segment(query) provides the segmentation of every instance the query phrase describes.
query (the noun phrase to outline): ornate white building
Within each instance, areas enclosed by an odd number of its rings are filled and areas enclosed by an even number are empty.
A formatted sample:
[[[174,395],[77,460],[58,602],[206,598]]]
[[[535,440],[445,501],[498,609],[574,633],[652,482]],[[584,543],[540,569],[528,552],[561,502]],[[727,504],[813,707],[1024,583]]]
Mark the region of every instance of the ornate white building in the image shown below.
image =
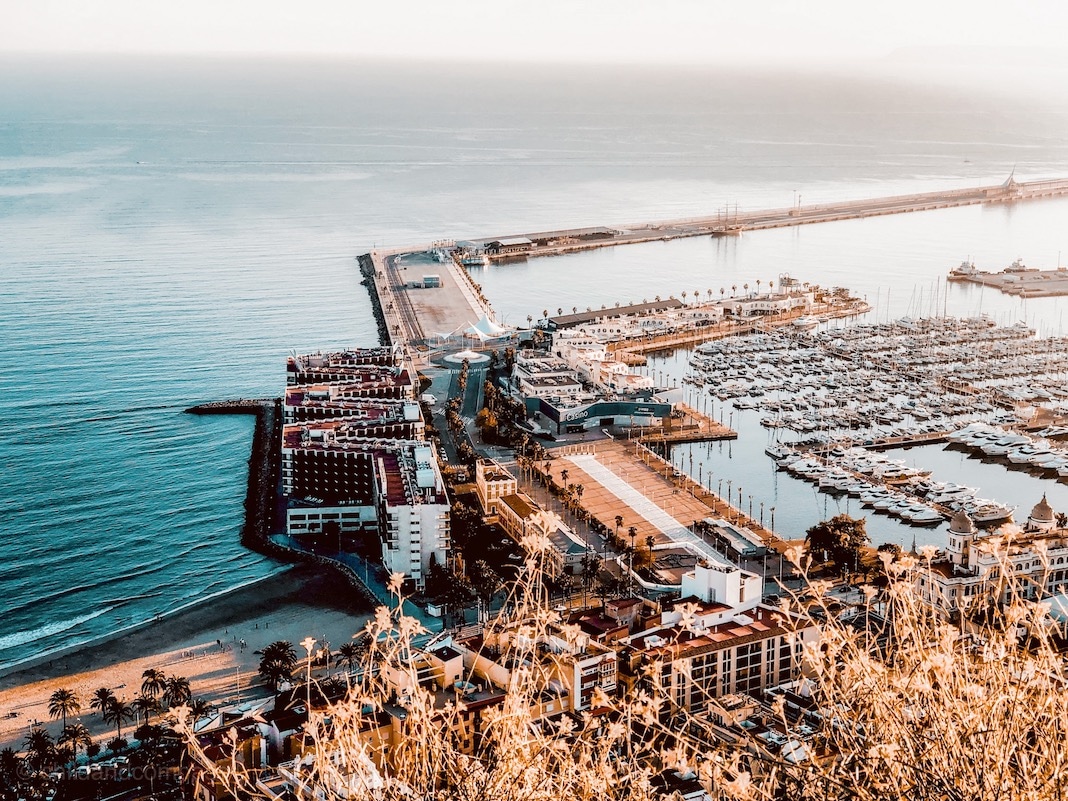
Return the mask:
[[[1068,587],[1068,529],[1056,527],[1057,516],[1044,496],[1033,508],[1022,530],[1013,534],[995,533],[984,534],[977,531],[971,519],[962,510],[956,514],[950,523],[949,542],[944,557],[932,563],[932,570],[918,577],[918,589],[925,600],[948,611],[961,610],[991,600],[1006,602],[1013,597],[1036,600],[1063,593]]]

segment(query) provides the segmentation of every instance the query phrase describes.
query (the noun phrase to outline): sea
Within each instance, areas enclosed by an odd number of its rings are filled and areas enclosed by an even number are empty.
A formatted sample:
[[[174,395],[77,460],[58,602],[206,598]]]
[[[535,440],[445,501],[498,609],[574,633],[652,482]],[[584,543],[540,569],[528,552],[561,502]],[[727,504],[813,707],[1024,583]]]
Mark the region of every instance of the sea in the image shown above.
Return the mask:
[[[978,80],[964,88],[886,74],[742,68],[660,68],[248,59],[0,57],[0,465],[0,670],[100,638],[271,575],[282,567],[239,544],[252,418],[191,416],[184,409],[209,400],[279,395],[288,352],[375,344],[376,329],[355,258],[377,246],[674,218],[814,202],[1068,175],[1068,103],[1062,95],[1008,93]],[[1068,198],[1005,206],[977,207],[611,249],[487,268],[475,274],[503,321],[518,326],[550,309],[593,306],[792,277],[850,288],[873,304],[872,320],[937,313],[989,314],[1000,322],[1028,321],[1044,335],[1064,333],[1064,299],[1018,301],[941,281],[964,258],[996,270],[1021,257],[1030,267],[1053,268],[1068,258]],[[738,442],[676,450],[677,465],[733,479],[787,537],[837,510],[833,502],[774,470],[763,453],[768,434],[740,413]],[[906,458],[1028,509],[1046,491],[1054,507],[1068,510],[1068,488],[934,447],[908,450]],[[874,520],[873,539],[907,542],[916,530]],[[675,351],[651,365],[681,378],[688,354]],[[916,535],[938,543],[938,530]]]

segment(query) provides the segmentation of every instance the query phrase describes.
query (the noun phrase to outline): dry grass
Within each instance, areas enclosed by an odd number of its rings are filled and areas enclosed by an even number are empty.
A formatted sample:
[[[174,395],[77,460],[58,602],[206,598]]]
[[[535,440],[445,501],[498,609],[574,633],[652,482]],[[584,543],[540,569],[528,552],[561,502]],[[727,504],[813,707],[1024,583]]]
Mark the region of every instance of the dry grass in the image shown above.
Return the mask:
[[[382,670],[366,670],[356,677],[349,699],[311,717],[308,756],[299,773],[299,792],[320,797],[543,801],[618,799],[628,801],[660,797],[650,781],[663,770],[691,771],[712,799],[1061,799],[1067,791],[1064,740],[1068,727],[1068,695],[1063,678],[1064,664],[1047,632],[1044,607],[1016,598],[982,624],[945,622],[918,598],[914,581],[930,567],[924,560],[907,557],[889,566],[890,586],[884,593],[866,588],[864,603],[842,612],[827,600],[823,583],[814,582],[808,593],[815,601],[786,600],[788,609],[824,618],[820,640],[806,649],[807,672],[824,724],[807,746],[807,757],[795,763],[750,741],[727,744],[715,736],[710,721],[673,709],[656,665],[628,698],[596,698],[597,713],[548,720],[537,717],[539,695],[549,688],[550,665],[536,647],[538,635],[560,621],[537,599],[538,559],[526,562],[528,581],[518,584],[506,612],[491,625],[510,632],[503,657],[517,666],[499,704],[485,708],[482,740],[464,745],[465,704],[446,702],[418,685],[410,655],[419,624],[381,607],[366,631],[374,638],[366,664],[411,671],[412,692],[392,746],[367,735],[376,714],[386,709],[391,696]],[[220,771],[220,780],[251,793],[250,777],[235,764]],[[780,703],[771,707],[784,731],[793,732],[798,726]]]

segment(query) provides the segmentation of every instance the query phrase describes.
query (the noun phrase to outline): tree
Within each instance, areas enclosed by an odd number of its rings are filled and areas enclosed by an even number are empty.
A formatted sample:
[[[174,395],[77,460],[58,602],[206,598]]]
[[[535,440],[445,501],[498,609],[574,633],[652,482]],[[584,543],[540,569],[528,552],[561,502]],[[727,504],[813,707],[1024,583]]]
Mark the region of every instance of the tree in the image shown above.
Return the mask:
[[[484,560],[479,560],[474,562],[469,572],[470,583],[479,604],[479,611],[480,619],[484,620],[488,619],[489,606],[494,596],[503,586],[503,581],[498,573]]]
[[[290,642],[282,640],[271,643],[260,652],[261,658],[258,670],[259,674],[276,690],[282,682],[290,679],[297,663],[297,656],[294,648]]]
[[[895,558],[901,555],[902,551],[901,546],[895,543],[885,542],[878,546],[877,552],[882,553],[891,553]]]
[[[12,747],[6,747],[0,751],[0,787],[5,787],[16,788],[19,783],[22,764],[22,761]]]
[[[121,728],[124,721],[132,721],[136,716],[136,711],[130,704],[123,700],[115,697],[101,716],[104,722],[116,724],[117,729],[116,740],[122,740]]]
[[[166,676],[163,671],[156,669],[146,669],[142,675],[143,680],[141,687],[142,694],[154,698],[158,698],[164,690],[166,686]]]
[[[73,757],[77,757],[77,751],[79,746],[83,746],[87,748],[92,742],[92,737],[86,726],[79,722],[64,727],[57,741],[57,745],[70,747]]]
[[[336,659],[336,665],[346,665],[348,673],[352,673],[355,669],[360,660],[364,650],[356,641],[351,641],[343,644],[339,647]]]
[[[176,676],[169,676],[166,680],[165,685],[161,699],[166,706],[170,708],[182,706],[188,703],[192,697],[190,683],[186,677]]]
[[[73,690],[62,688],[54,691],[49,698],[48,707],[48,713],[53,720],[62,716],[62,726],[65,730],[67,726],[67,716],[77,714],[81,708],[81,704]]]
[[[94,691],[90,704],[90,708],[98,711],[103,720],[106,711],[115,699],[114,695],[110,689],[102,687]]]
[[[649,548],[637,547],[633,554],[633,569],[640,569],[647,568],[653,564],[652,552]]]
[[[191,717],[195,720],[205,717],[210,714],[215,710],[214,704],[202,698],[198,698],[191,701],[189,706]]]
[[[55,747],[52,737],[44,728],[35,726],[31,729],[24,742],[23,747],[26,751],[26,760],[31,766],[38,770],[51,763],[55,756]]]
[[[160,706],[159,701],[151,695],[143,692],[135,698],[132,704],[136,711],[142,715],[144,720],[144,725],[148,726],[150,714],[159,710]]]
[[[488,433],[496,432],[498,425],[498,420],[495,414],[489,408],[483,408],[477,413],[474,421],[476,425],[480,430],[482,436],[484,440]]]
[[[822,552],[824,561],[829,557],[833,564],[834,570],[839,573],[847,569],[856,569],[859,562],[859,552],[869,541],[863,518],[856,519],[844,514],[839,514],[808,529],[806,533],[806,543],[810,553],[817,551]]]

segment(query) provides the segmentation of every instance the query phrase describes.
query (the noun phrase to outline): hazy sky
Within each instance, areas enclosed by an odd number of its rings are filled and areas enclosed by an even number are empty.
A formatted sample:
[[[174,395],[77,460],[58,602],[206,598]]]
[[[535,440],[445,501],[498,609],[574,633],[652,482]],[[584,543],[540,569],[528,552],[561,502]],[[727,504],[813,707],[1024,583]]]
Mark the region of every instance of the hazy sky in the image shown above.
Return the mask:
[[[0,0],[0,53],[35,52],[265,53],[444,58],[625,62],[792,62],[810,64],[839,60],[878,60],[904,48],[928,48],[920,54],[960,56],[958,48],[1013,47],[1016,57],[1032,62],[1059,59],[1068,25],[1068,3],[1063,0],[900,0],[891,3],[869,0],[487,0]]]

